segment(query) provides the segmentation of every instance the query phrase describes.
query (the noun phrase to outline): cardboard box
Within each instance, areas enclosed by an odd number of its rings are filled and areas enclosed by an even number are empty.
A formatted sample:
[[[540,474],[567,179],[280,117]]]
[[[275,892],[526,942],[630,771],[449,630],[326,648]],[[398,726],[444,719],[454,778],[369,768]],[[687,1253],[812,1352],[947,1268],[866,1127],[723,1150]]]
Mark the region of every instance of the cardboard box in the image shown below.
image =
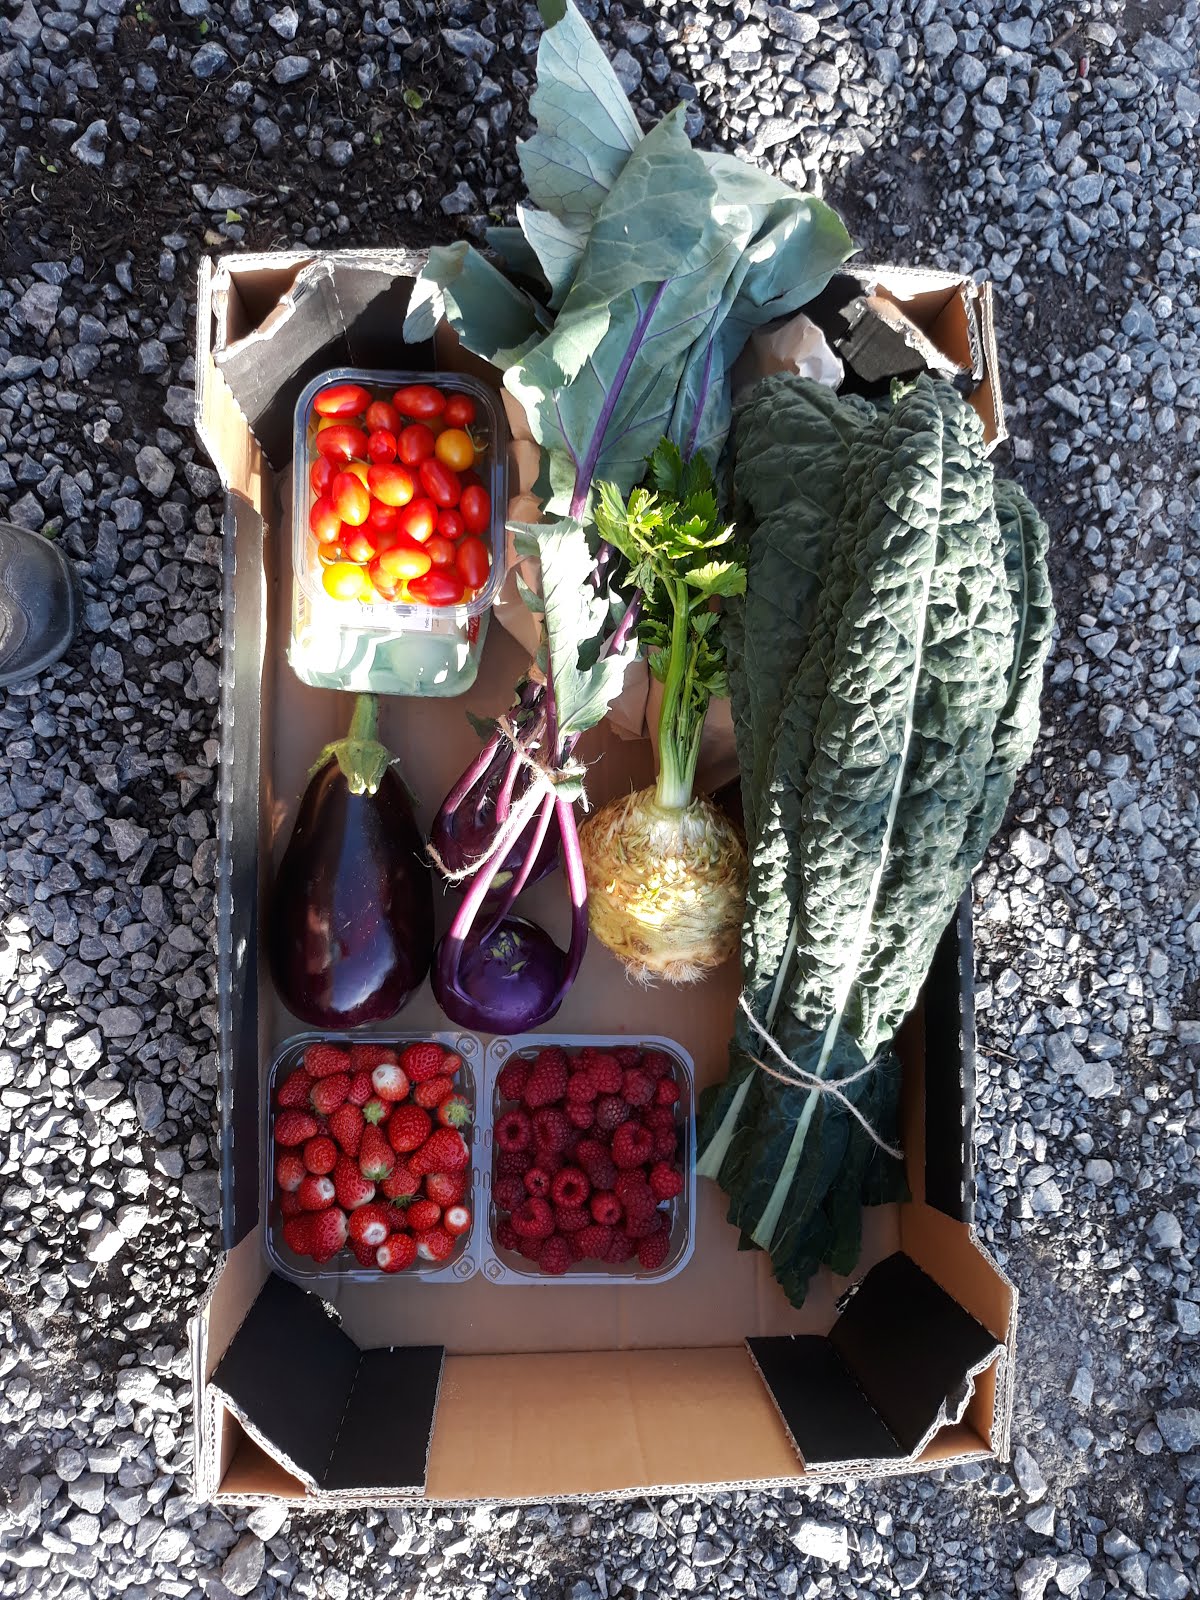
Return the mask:
[[[715,1184],[699,1185],[696,1252],[686,1270],[662,1286],[495,1286],[482,1275],[457,1285],[403,1280],[341,1286],[333,1307],[268,1271],[259,1216],[259,1091],[277,1047],[300,1026],[281,1009],[259,958],[259,910],[316,750],[345,728],[347,698],[301,685],[285,663],[291,577],[284,497],[295,397],[314,374],[333,366],[417,367],[457,356],[403,346],[400,331],[416,253],[375,251],[233,257],[201,269],[197,358],[197,428],[226,485],[219,887],[220,1094],[224,1252],[209,1296],[192,1323],[198,1493],[234,1503],[276,1495],[317,1505],[617,1496],[866,1473],[895,1473],[1007,1452],[1016,1292],[972,1230],[973,1031],[969,903],[946,931],[918,1008],[903,1028],[903,1128],[911,1201],[865,1214],[863,1257],[855,1284],[820,1277],[801,1312],[789,1307],[760,1252],[740,1252]],[[554,1030],[655,1032],[677,1039],[693,1056],[701,1085],[723,1076],[738,978],[726,969],[701,989],[637,991],[596,941]],[[380,728],[416,791],[424,824],[477,745],[463,709],[490,716],[504,709],[525,661],[514,639],[493,628],[476,688],[461,701],[384,701]],[[877,274],[933,340],[962,338],[987,291],[942,274]],[[597,732],[586,751],[595,801],[651,777],[649,748]],[[530,911],[565,944],[567,900],[558,874],[531,892]],[[1003,431],[993,349],[985,326],[978,404],[992,438]],[[439,1014],[427,987],[401,1015],[403,1028],[438,1028]],[[386,1449],[370,1422],[387,1414]],[[537,1411],[523,1400],[537,1374]]]

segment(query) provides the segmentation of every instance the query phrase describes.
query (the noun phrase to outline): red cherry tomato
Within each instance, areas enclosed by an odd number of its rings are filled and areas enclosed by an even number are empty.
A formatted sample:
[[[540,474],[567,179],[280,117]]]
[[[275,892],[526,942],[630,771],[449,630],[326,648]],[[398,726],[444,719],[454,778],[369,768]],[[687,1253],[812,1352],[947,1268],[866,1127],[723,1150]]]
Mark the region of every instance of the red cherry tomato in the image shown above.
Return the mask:
[[[481,534],[489,528],[491,514],[490,499],[486,491],[478,485],[470,485],[461,491],[458,508],[467,531],[473,534]]]
[[[435,447],[435,438],[430,428],[421,423],[414,423],[403,428],[397,439],[397,451],[400,461],[410,466],[417,466],[421,462],[433,456]]]
[[[383,430],[395,435],[399,433],[402,426],[400,414],[390,402],[376,400],[369,405],[365,414],[365,425],[368,432]]]
[[[360,526],[366,522],[371,506],[371,495],[367,488],[354,473],[346,471],[338,474],[331,487],[331,499],[341,520],[355,527]]]
[[[462,537],[465,532],[465,526],[461,514],[458,510],[449,508],[440,510],[437,521],[437,533],[450,540],[456,540]]]
[[[424,544],[432,535],[436,526],[437,508],[431,500],[423,498],[413,500],[401,510],[398,523],[400,532],[419,544]]]
[[[446,398],[440,390],[430,385],[410,385],[397,390],[393,397],[396,408],[404,416],[424,421],[441,416],[447,406]]]
[[[310,470],[310,482],[313,492],[319,496],[327,494],[333,478],[337,472],[338,468],[335,462],[323,456],[319,456],[313,463]]]
[[[431,536],[423,547],[430,556],[434,567],[453,568],[456,560],[456,549],[453,540],[438,532]]]
[[[397,528],[398,509],[392,505],[386,504],[374,498],[367,521],[367,525],[372,531],[376,535],[385,531],[393,531]]]
[[[417,491],[413,473],[405,466],[397,462],[370,466],[368,473],[368,485],[376,500],[388,507],[402,507],[410,502]]]
[[[426,495],[442,508],[451,508],[457,505],[461,493],[457,474],[437,458],[431,458],[421,462],[418,473],[421,486]]]
[[[319,431],[316,438],[316,447],[319,454],[336,463],[345,463],[365,457],[367,449],[367,436],[360,428],[347,424],[337,424]]]
[[[456,569],[465,587],[470,590],[477,590],[485,584],[490,570],[490,557],[488,549],[482,538],[472,535],[463,539],[456,549]]]
[[[395,547],[402,542],[403,537],[395,525],[379,529],[371,528],[369,517],[366,529],[375,546],[376,552],[380,554]]]
[[[344,541],[348,559],[359,564],[367,564],[375,558],[378,550],[375,543],[364,526],[350,530]]]
[[[463,394],[455,394],[447,398],[443,419],[450,428],[469,428],[474,422],[477,414],[475,402],[470,396]]]
[[[374,430],[368,435],[367,448],[367,455],[370,462],[376,464],[385,464],[395,461],[397,444],[396,436],[388,430]]]
[[[382,554],[379,558],[379,563],[382,570],[395,579],[410,580],[420,578],[430,571],[432,561],[425,550],[409,545],[401,545]]]
[[[314,503],[310,511],[310,528],[320,543],[327,543],[338,539],[341,531],[341,518],[331,497],[323,494]]]
[[[396,599],[400,580],[385,571],[378,558],[369,564],[367,571],[371,582],[381,598],[392,602]]]
[[[444,569],[433,569],[423,576],[410,581],[409,590],[413,599],[433,606],[447,606],[457,604],[462,600],[464,592],[462,581],[455,572]]]
[[[349,384],[337,384],[320,391],[313,401],[314,410],[322,416],[351,417],[359,415],[370,402],[368,391],[359,385]]]

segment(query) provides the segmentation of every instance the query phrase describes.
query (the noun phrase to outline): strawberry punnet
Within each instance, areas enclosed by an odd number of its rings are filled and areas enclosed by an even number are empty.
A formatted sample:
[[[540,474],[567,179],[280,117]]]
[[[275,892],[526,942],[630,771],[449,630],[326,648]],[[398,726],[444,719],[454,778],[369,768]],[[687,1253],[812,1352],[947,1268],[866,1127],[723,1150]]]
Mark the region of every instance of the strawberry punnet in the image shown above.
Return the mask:
[[[377,1246],[365,1244],[357,1241],[352,1236],[348,1241],[349,1247],[359,1265],[365,1268],[373,1269],[377,1266],[376,1257]]]
[[[389,1175],[396,1165],[396,1154],[379,1128],[369,1124],[364,1130],[358,1158],[359,1169],[364,1177],[376,1183]]]
[[[293,1218],[304,1212],[300,1203],[297,1192],[283,1191],[278,1198],[279,1208],[281,1216],[286,1219]]]
[[[366,1042],[353,1044],[350,1053],[350,1069],[356,1074],[364,1073],[368,1075],[380,1064],[399,1064],[399,1057],[393,1047]]]
[[[380,1191],[389,1201],[405,1205],[419,1195],[422,1177],[413,1170],[411,1163],[407,1160],[402,1158],[397,1160],[395,1168],[380,1184]]]
[[[346,1050],[327,1042],[319,1042],[309,1045],[305,1051],[303,1062],[304,1069],[312,1078],[317,1079],[340,1073],[346,1073],[350,1066],[350,1060]]]
[[[401,1065],[411,1083],[418,1084],[444,1074],[446,1053],[440,1044],[430,1041],[409,1044],[401,1054]]]
[[[387,1139],[393,1150],[399,1153],[407,1153],[418,1149],[429,1136],[432,1126],[429,1113],[417,1105],[406,1103],[395,1107],[386,1124]]]
[[[355,1071],[351,1077],[347,1099],[351,1105],[361,1108],[373,1096],[374,1092],[370,1071]]]
[[[316,1118],[307,1112],[296,1110],[285,1110],[276,1117],[274,1128],[274,1138],[277,1145],[286,1148],[301,1146],[320,1131]]]
[[[308,1255],[310,1251],[311,1234],[310,1227],[313,1213],[304,1213],[284,1220],[282,1232],[284,1245],[296,1255]]]

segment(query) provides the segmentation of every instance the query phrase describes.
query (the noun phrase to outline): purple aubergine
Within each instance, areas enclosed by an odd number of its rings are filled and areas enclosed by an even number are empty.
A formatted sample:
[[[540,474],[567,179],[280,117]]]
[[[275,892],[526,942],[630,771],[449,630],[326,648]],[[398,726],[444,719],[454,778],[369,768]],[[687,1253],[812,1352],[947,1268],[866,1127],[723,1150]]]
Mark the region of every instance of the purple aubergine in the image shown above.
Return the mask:
[[[429,971],[434,942],[433,883],[409,796],[388,749],[376,738],[377,706],[374,696],[359,695],[348,736],[324,748],[312,772],[277,876],[269,909],[267,937],[272,974],[281,999],[293,1015],[318,1028],[341,1029],[391,1018],[404,1006]]]

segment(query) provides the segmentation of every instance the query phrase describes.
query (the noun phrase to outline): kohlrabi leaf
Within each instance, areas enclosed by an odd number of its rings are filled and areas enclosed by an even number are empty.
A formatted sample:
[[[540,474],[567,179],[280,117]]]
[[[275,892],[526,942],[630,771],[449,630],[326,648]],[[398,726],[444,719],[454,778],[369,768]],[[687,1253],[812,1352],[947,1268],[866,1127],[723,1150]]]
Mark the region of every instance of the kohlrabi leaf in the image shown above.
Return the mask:
[[[549,320],[541,308],[468,244],[461,241],[449,246],[435,246],[429,251],[426,265],[413,287],[403,331],[406,341],[416,343],[431,339],[439,321],[446,320],[469,350],[503,369],[519,358],[543,339]]]

